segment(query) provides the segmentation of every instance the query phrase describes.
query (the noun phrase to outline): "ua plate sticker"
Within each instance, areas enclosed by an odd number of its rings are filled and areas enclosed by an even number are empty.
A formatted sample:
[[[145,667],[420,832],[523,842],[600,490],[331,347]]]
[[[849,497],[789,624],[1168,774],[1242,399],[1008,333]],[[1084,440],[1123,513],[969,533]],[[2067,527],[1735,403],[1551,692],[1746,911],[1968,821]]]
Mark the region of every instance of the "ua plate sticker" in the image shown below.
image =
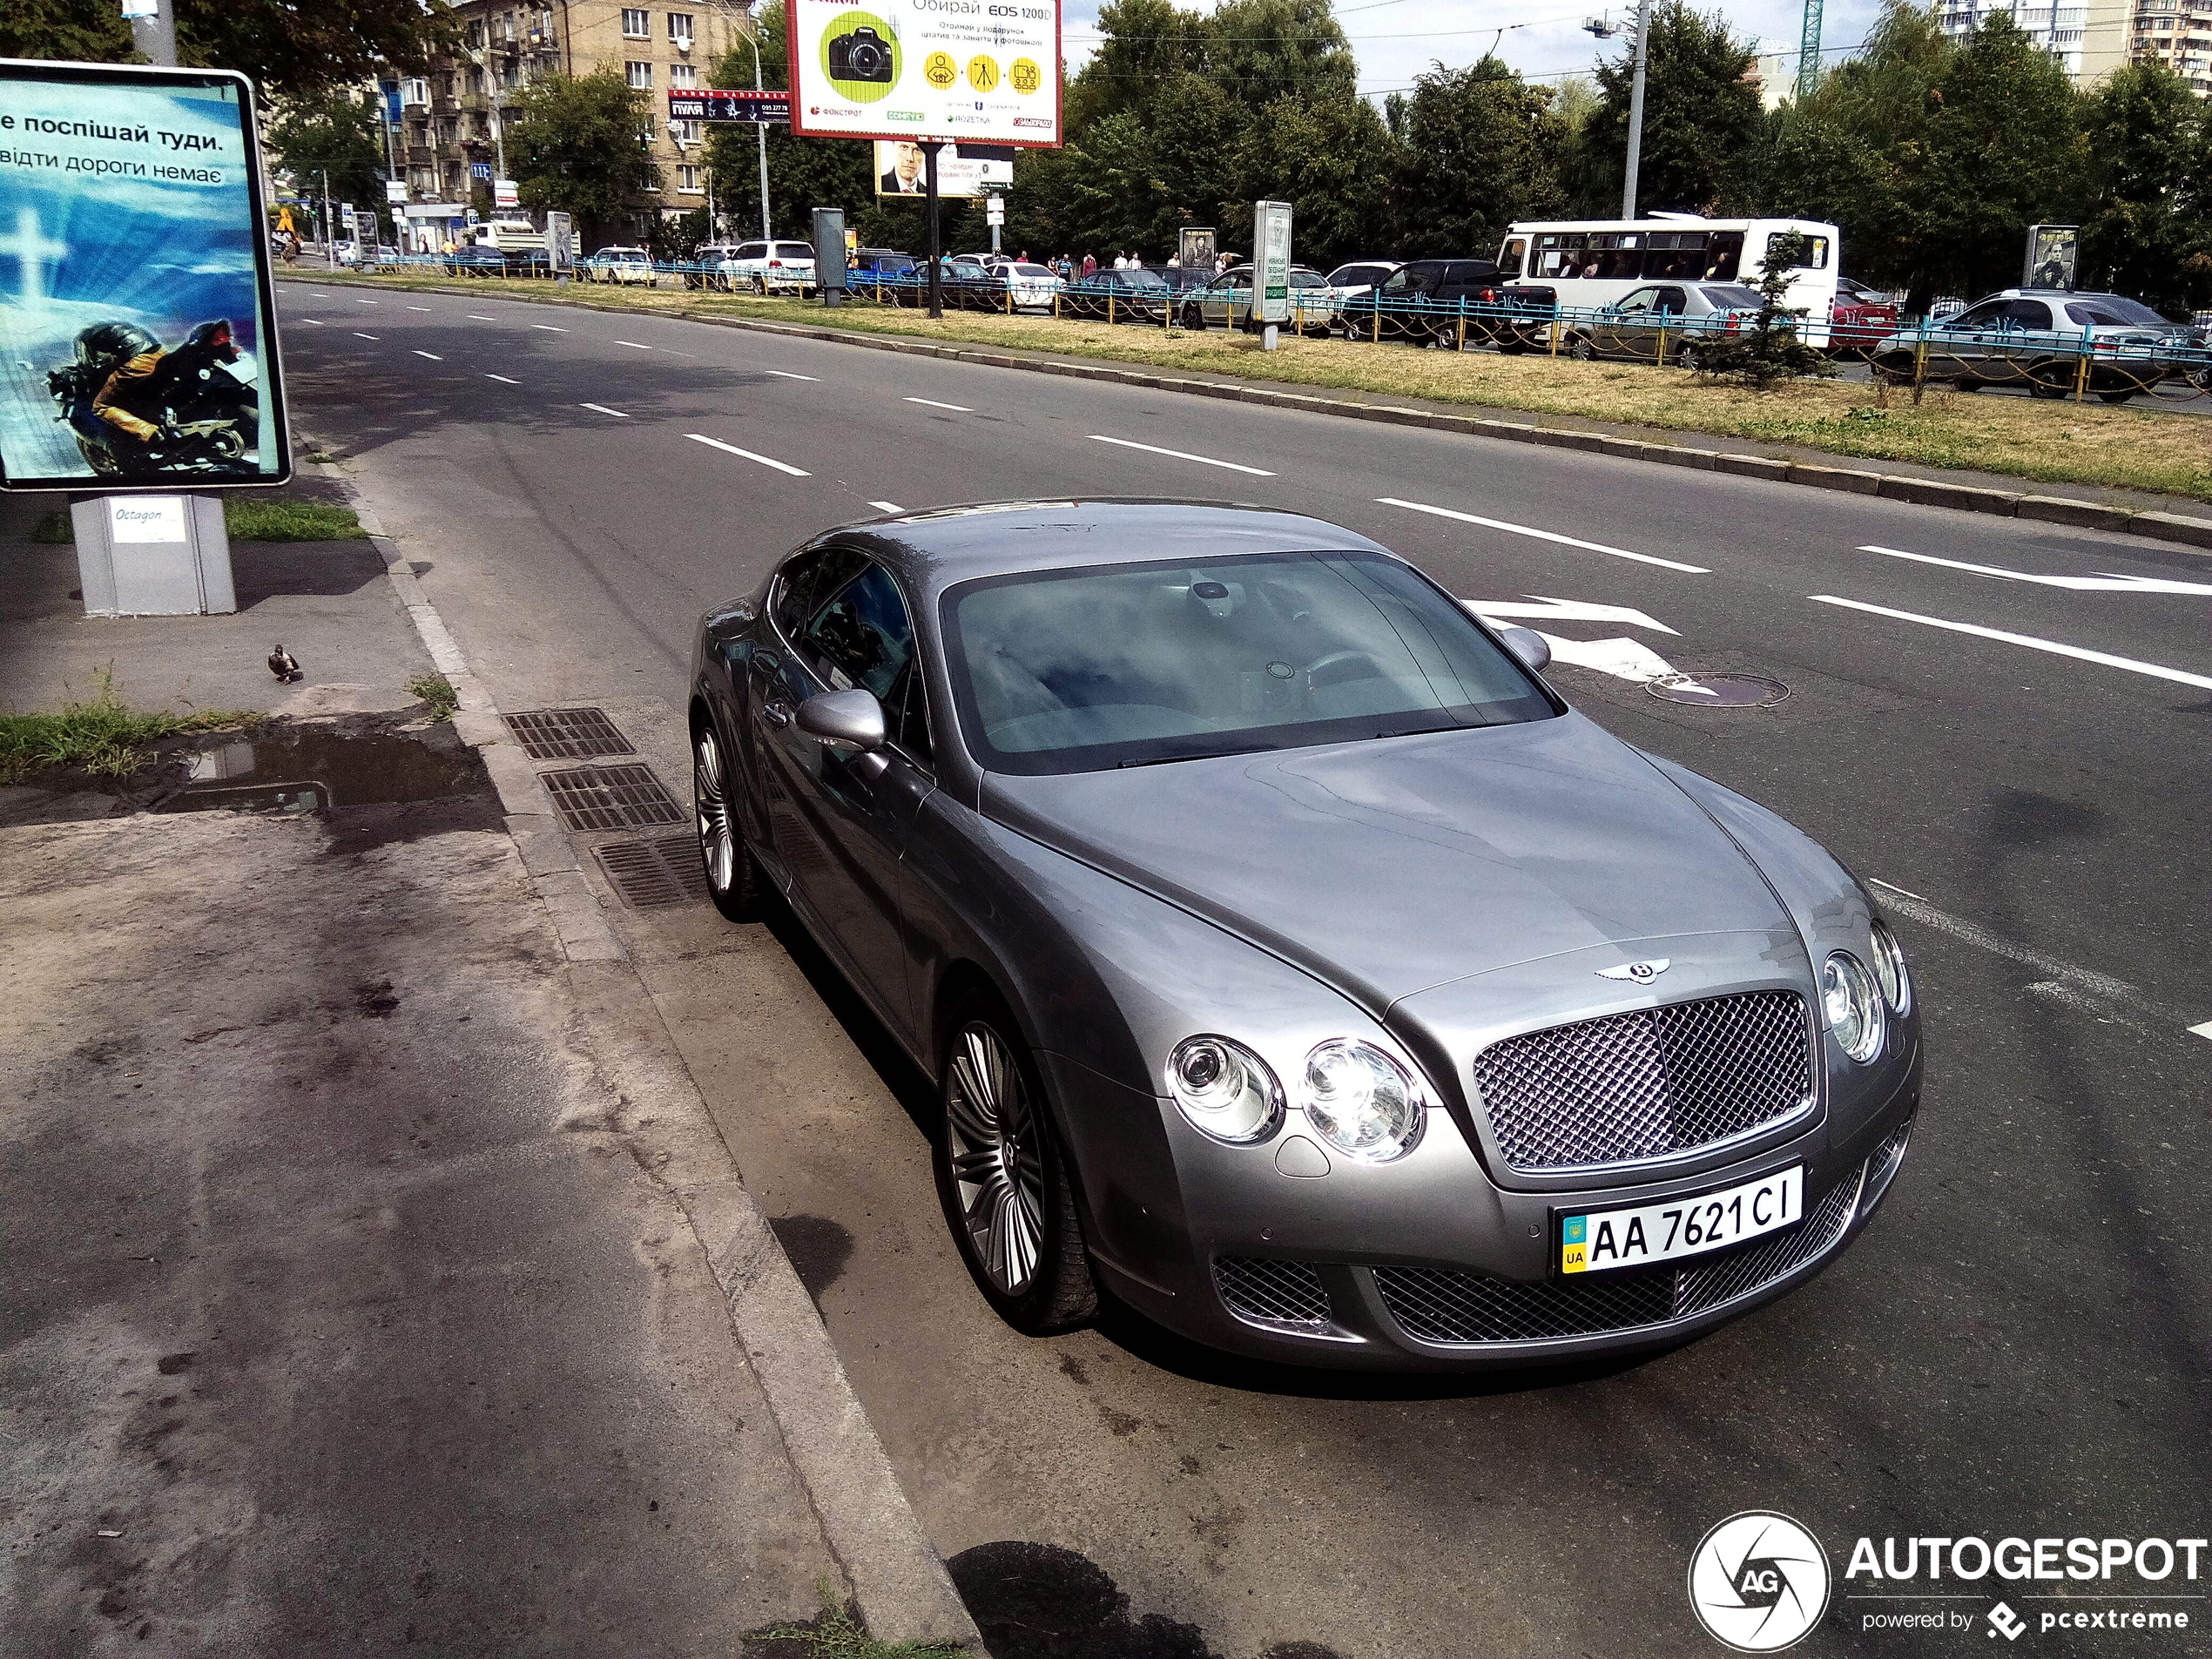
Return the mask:
[[[1803,1165],[1797,1165],[1729,1189],[1635,1208],[1572,1214],[1561,1217],[1561,1271],[1564,1273],[1595,1272],[1651,1264],[1716,1250],[1791,1225],[1802,1219]]]

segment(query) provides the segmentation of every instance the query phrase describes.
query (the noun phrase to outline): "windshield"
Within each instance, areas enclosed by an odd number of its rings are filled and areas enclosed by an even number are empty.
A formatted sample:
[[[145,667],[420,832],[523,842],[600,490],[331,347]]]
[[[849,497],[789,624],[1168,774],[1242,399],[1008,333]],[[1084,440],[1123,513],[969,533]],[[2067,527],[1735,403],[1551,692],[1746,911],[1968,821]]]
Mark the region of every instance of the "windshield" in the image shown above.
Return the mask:
[[[1398,561],[1367,552],[1241,555],[1208,560],[1121,564],[983,579],[949,590],[942,611],[960,725],[979,762],[989,770],[1027,774],[1082,772],[1224,753],[1286,748],[1549,718],[1558,711],[1539,685],[1474,624],[1463,607]]]
[[[1725,286],[1706,286],[1703,291],[1708,302],[1718,309],[1759,309],[1764,303],[1758,293],[1746,287],[1729,285]]]
[[[1166,289],[1167,284],[1159,273],[1147,268],[1137,268],[1109,273],[1124,278],[1129,287],[1144,289]]]
[[[2067,314],[2076,326],[2089,327],[2104,326],[2166,327],[2166,318],[2137,301],[2117,296],[2102,296],[2092,301],[2073,301],[2066,306]]]

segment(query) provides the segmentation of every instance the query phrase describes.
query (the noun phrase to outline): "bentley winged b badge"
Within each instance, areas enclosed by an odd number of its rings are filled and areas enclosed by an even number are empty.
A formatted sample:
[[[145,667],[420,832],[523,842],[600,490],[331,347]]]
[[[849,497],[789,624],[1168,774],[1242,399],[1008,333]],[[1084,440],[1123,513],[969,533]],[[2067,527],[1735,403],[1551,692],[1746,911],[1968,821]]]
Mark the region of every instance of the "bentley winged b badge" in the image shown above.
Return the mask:
[[[1672,959],[1656,959],[1638,961],[1596,971],[1599,976],[1646,985],[1670,968]]]

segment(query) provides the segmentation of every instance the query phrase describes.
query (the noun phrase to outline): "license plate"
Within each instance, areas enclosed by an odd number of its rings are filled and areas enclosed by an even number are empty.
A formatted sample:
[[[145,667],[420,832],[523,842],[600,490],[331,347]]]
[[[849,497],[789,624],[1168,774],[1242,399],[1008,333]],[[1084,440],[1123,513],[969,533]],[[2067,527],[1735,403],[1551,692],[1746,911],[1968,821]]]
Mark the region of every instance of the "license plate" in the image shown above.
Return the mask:
[[[1794,1224],[1802,1219],[1803,1166],[1798,1165],[1722,1190],[1639,1207],[1564,1215],[1561,1218],[1561,1270],[1562,1273],[1599,1272],[1648,1265],[1715,1251]]]

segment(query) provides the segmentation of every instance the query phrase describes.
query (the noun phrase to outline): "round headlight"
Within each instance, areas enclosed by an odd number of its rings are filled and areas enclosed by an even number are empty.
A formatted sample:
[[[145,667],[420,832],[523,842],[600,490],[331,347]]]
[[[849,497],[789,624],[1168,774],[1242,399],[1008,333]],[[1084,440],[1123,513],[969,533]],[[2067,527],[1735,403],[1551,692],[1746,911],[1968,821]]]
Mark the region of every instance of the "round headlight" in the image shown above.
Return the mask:
[[[1822,968],[1820,984],[1824,1016],[1840,1046],[1853,1061],[1863,1063],[1871,1061],[1882,1049],[1885,1033],[1884,1007],[1874,981],[1865,968],[1849,954],[1839,951],[1830,954]]]
[[[1381,1163],[1401,1156],[1418,1143],[1426,1113],[1422,1093],[1401,1066],[1389,1055],[1363,1042],[1339,1039],[1324,1042],[1309,1053],[1305,1074],[1304,1108],[1315,1130],[1336,1150],[1358,1161]]]
[[[1185,1040],[1174,1050],[1167,1068],[1170,1092],[1188,1121],[1211,1137],[1233,1143],[1251,1143],[1271,1134],[1284,1114],[1284,1095],[1278,1082],[1265,1062],[1239,1044],[1220,1036],[1199,1035]]]
[[[1891,930],[1878,919],[1871,925],[1870,954],[1884,999],[1892,1011],[1900,1015],[1909,1012],[1913,991],[1904,953]]]

